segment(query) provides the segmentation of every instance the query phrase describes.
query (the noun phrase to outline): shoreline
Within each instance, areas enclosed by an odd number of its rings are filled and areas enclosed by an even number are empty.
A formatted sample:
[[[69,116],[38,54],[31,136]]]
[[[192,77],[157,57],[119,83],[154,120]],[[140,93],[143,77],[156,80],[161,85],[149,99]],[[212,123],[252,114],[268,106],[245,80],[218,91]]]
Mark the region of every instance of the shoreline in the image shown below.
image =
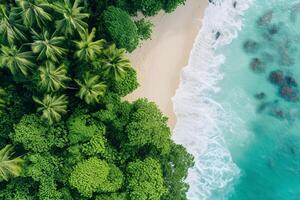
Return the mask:
[[[183,69],[182,79],[174,97],[173,96],[174,108],[177,118],[176,126],[173,131],[172,139],[177,143],[182,145],[195,157],[195,163],[194,167],[190,169],[186,181],[190,187],[186,197],[191,200],[206,199],[213,197],[214,195],[214,199],[223,199],[233,188],[233,183],[240,174],[240,168],[232,161],[231,153],[226,145],[222,129],[228,130],[232,128],[232,121],[227,121],[228,114],[224,108],[217,102],[211,94],[219,92],[220,88],[218,84],[224,76],[220,70],[220,66],[224,63],[226,58],[223,54],[216,51],[217,49],[229,44],[236,38],[243,25],[243,13],[250,7],[252,0],[237,1],[225,0],[224,1],[209,5],[205,12],[202,28],[196,38],[194,47],[191,52],[188,66]]]
[[[157,104],[165,116],[169,117],[168,124],[172,130],[175,126],[176,122],[176,117],[173,108],[172,98],[175,94],[180,82],[181,71],[188,64],[190,53],[192,49],[197,35],[201,28],[205,10],[208,5],[208,1],[191,0],[187,0],[186,4],[179,7],[171,14],[161,13],[154,17],[150,18],[154,25],[152,39],[147,41],[143,42],[141,47],[140,47],[128,56],[137,72],[138,80],[140,84],[139,88],[129,95],[124,98],[130,102],[140,98],[146,97]]]

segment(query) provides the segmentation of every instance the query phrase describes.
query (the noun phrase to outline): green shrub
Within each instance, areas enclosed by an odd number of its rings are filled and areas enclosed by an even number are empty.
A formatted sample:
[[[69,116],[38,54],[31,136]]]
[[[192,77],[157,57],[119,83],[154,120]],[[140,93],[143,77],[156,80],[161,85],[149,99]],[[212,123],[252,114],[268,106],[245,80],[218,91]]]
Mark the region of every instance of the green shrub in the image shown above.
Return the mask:
[[[125,48],[127,51],[132,52],[137,47],[139,42],[139,38],[136,25],[135,24],[128,13],[119,8],[118,8],[111,6],[105,11],[104,12],[103,17],[104,23],[108,33],[119,48]]]
[[[151,21],[143,19],[140,20],[135,22],[138,29],[138,33],[141,40],[147,40],[151,38],[152,30],[153,26],[154,26],[151,22]]]
[[[107,177],[109,174],[109,166],[106,161],[103,161],[99,159],[95,158],[91,158],[79,164],[75,167],[75,168],[70,177],[70,185],[78,190],[83,196],[88,197],[92,197],[93,192],[101,192],[101,186],[107,181]]]
[[[137,80],[137,74],[135,70],[133,69],[128,69],[126,73],[124,78],[119,81],[115,81],[111,82],[111,88],[112,92],[113,92],[117,94],[122,97],[123,97],[131,93],[136,89],[138,88],[139,84]]]
[[[163,9],[168,13],[172,12],[180,5],[184,4],[187,1],[185,0],[162,0],[164,1],[163,5]]]
[[[162,9],[163,5],[161,0],[139,0],[134,2],[136,7],[146,16],[153,16],[155,15]]]
[[[164,182],[161,167],[159,161],[152,158],[148,158],[143,161],[138,160],[128,164],[128,185],[127,187],[129,194],[131,200],[159,200],[166,191],[166,187],[165,189]]]

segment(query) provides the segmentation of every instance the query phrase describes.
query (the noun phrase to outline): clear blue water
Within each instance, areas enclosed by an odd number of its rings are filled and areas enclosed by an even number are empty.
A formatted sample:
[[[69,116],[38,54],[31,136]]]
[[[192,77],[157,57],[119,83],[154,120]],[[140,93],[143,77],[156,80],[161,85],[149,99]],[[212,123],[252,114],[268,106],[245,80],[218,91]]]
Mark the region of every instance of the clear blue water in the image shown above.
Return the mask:
[[[244,26],[238,37],[229,45],[219,51],[226,56],[226,61],[220,68],[225,77],[219,84],[221,90],[215,97],[230,114],[234,120],[238,120],[232,129],[225,130],[225,139],[234,161],[241,170],[241,175],[236,182],[228,199],[233,200],[300,200],[300,69],[300,0],[256,0],[245,14]],[[273,71],[272,84],[270,76]]]

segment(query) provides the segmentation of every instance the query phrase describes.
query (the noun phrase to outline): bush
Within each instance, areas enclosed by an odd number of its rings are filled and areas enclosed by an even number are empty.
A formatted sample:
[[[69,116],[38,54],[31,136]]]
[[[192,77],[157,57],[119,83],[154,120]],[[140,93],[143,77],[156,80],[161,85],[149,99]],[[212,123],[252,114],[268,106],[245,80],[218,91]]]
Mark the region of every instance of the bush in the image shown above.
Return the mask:
[[[103,17],[104,23],[108,33],[119,48],[125,48],[127,51],[132,52],[137,47],[139,42],[139,38],[136,25],[135,24],[128,13],[119,8],[118,8],[111,6],[105,11],[104,12]]]
[[[154,25],[148,20],[142,19],[140,20],[135,22],[138,29],[138,33],[141,40],[146,40],[151,38],[152,30],[152,29]]]
[[[135,4],[138,9],[146,16],[153,16],[157,14],[162,8],[163,4],[162,4],[161,0],[138,0],[140,1],[135,1]]]
[[[83,196],[88,197],[92,197],[93,192],[101,192],[101,188],[105,183],[107,181],[107,177],[109,174],[109,166],[106,161],[103,161],[99,159],[95,158],[90,158],[90,159],[78,164],[75,168],[70,177],[70,185],[77,189]]]
[[[41,119],[36,115],[32,114],[33,115],[24,115],[19,123],[15,126],[14,131],[11,135],[12,140],[17,143],[23,144],[23,145],[26,150],[30,150],[34,152],[41,152],[48,151],[51,147],[53,144],[52,142],[47,140],[47,136],[46,129],[43,125],[43,123]]]
[[[172,12],[180,5],[185,3],[187,1],[185,0],[164,0],[163,7],[164,10],[168,13]]]
[[[138,160],[128,164],[128,174],[129,178],[128,185],[128,190],[131,200],[156,200],[160,199],[162,195],[166,192],[166,187],[165,189],[164,182],[161,167],[158,161],[152,158],[148,158],[143,161]]]
[[[119,96],[123,97],[133,92],[134,90],[138,88],[139,84],[137,80],[137,74],[135,70],[133,69],[128,69],[126,73],[124,78],[119,81],[113,81],[112,84],[111,88],[112,92],[113,92],[119,95]]]

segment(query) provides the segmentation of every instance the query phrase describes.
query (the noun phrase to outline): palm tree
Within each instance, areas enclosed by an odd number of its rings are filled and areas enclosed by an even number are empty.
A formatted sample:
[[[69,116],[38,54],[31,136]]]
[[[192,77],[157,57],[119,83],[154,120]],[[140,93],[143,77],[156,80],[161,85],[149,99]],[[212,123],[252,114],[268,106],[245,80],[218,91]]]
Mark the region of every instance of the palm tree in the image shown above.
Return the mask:
[[[9,12],[7,10],[5,6],[4,5],[0,5],[0,33],[1,35],[8,43],[12,45],[16,40],[26,40],[26,37],[24,33],[22,32],[26,30],[26,28],[17,17],[17,13],[14,9]]]
[[[60,20],[56,21],[56,28],[57,28],[59,32],[63,33],[66,35],[71,35],[75,32],[73,31],[77,31],[80,33],[84,33],[88,26],[86,22],[82,21],[90,15],[87,13],[82,13],[83,8],[85,7],[79,7],[80,0],[75,0],[73,6],[70,1],[71,0],[66,0],[62,1],[59,1],[54,3],[53,8],[63,16],[64,17]]]
[[[126,71],[132,67],[130,62],[125,56],[125,49],[117,49],[115,45],[115,43],[108,48],[104,50],[103,51],[102,56],[100,60],[100,63],[104,72],[104,75],[111,77],[118,81],[124,77],[126,73]]]
[[[77,95],[79,98],[84,100],[87,104],[91,104],[98,103],[101,96],[102,97],[103,96],[106,90],[106,86],[105,83],[100,81],[100,77],[97,75],[92,75],[89,73],[87,73],[84,75],[83,82],[79,81],[80,80],[75,80],[80,87],[80,89]]]
[[[43,0],[16,0],[17,5],[20,7],[21,11],[20,12],[21,17],[22,15],[23,22],[26,26],[27,27],[31,27],[35,24],[37,24],[40,28],[48,22],[50,22],[52,19],[51,15],[44,9],[50,8],[50,4],[47,1]]]
[[[62,114],[66,113],[67,106],[68,100],[67,102],[67,97],[64,95],[59,96],[46,94],[42,100],[37,99],[39,98],[33,97],[33,99],[39,106],[37,110],[38,112],[42,112],[42,118],[47,120],[51,126],[54,122],[56,122],[60,121],[61,117]]]
[[[18,71],[22,72],[22,74],[26,76],[27,75],[29,70],[33,68],[35,65],[31,60],[33,59],[32,52],[23,52],[15,46],[7,47],[9,46],[2,46],[4,45],[1,46],[0,63],[2,67],[6,66],[10,70],[12,74],[16,75]]]
[[[38,54],[37,60],[42,60],[46,58],[50,59],[53,61],[58,62],[59,57],[60,58],[67,53],[67,50],[64,48],[62,46],[65,40],[66,39],[62,36],[58,36],[50,35],[48,31],[43,31],[43,33],[38,33],[33,30],[32,30],[34,42],[31,44],[32,50],[34,53]]]
[[[6,105],[6,101],[5,98],[7,94],[5,90],[1,88],[0,89],[0,110],[3,110],[4,109]]]
[[[53,62],[46,62],[45,65],[39,68],[39,79],[40,77],[39,84],[40,88],[48,92],[54,92],[62,88],[66,88],[65,82],[71,79],[67,76],[67,71],[65,65],[63,64],[57,68],[55,66]]]
[[[100,40],[94,41],[93,40],[95,36],[96,29],[94,27],[89,35],[87,31],[83,34],[83,33],[80,34],[81,38],[81,41],[75,41],[76,46],[78,50],[75,52],[75,56],[79,58],[80,60],[84,61],[88,61],[95,60],[97,55],[99,55],[100,54],[103,47],[103,45],[105,42],[104,40]]]
[[[24,161],[19,157],[12,159],[11,158],[13,154],[13,149],[12,145],[7,145],[2,149],[0,151],[0,181],[4,180],[8,181],[8,179],[12,177],[16,177],[20,175],[22,170],[22,165]]]

